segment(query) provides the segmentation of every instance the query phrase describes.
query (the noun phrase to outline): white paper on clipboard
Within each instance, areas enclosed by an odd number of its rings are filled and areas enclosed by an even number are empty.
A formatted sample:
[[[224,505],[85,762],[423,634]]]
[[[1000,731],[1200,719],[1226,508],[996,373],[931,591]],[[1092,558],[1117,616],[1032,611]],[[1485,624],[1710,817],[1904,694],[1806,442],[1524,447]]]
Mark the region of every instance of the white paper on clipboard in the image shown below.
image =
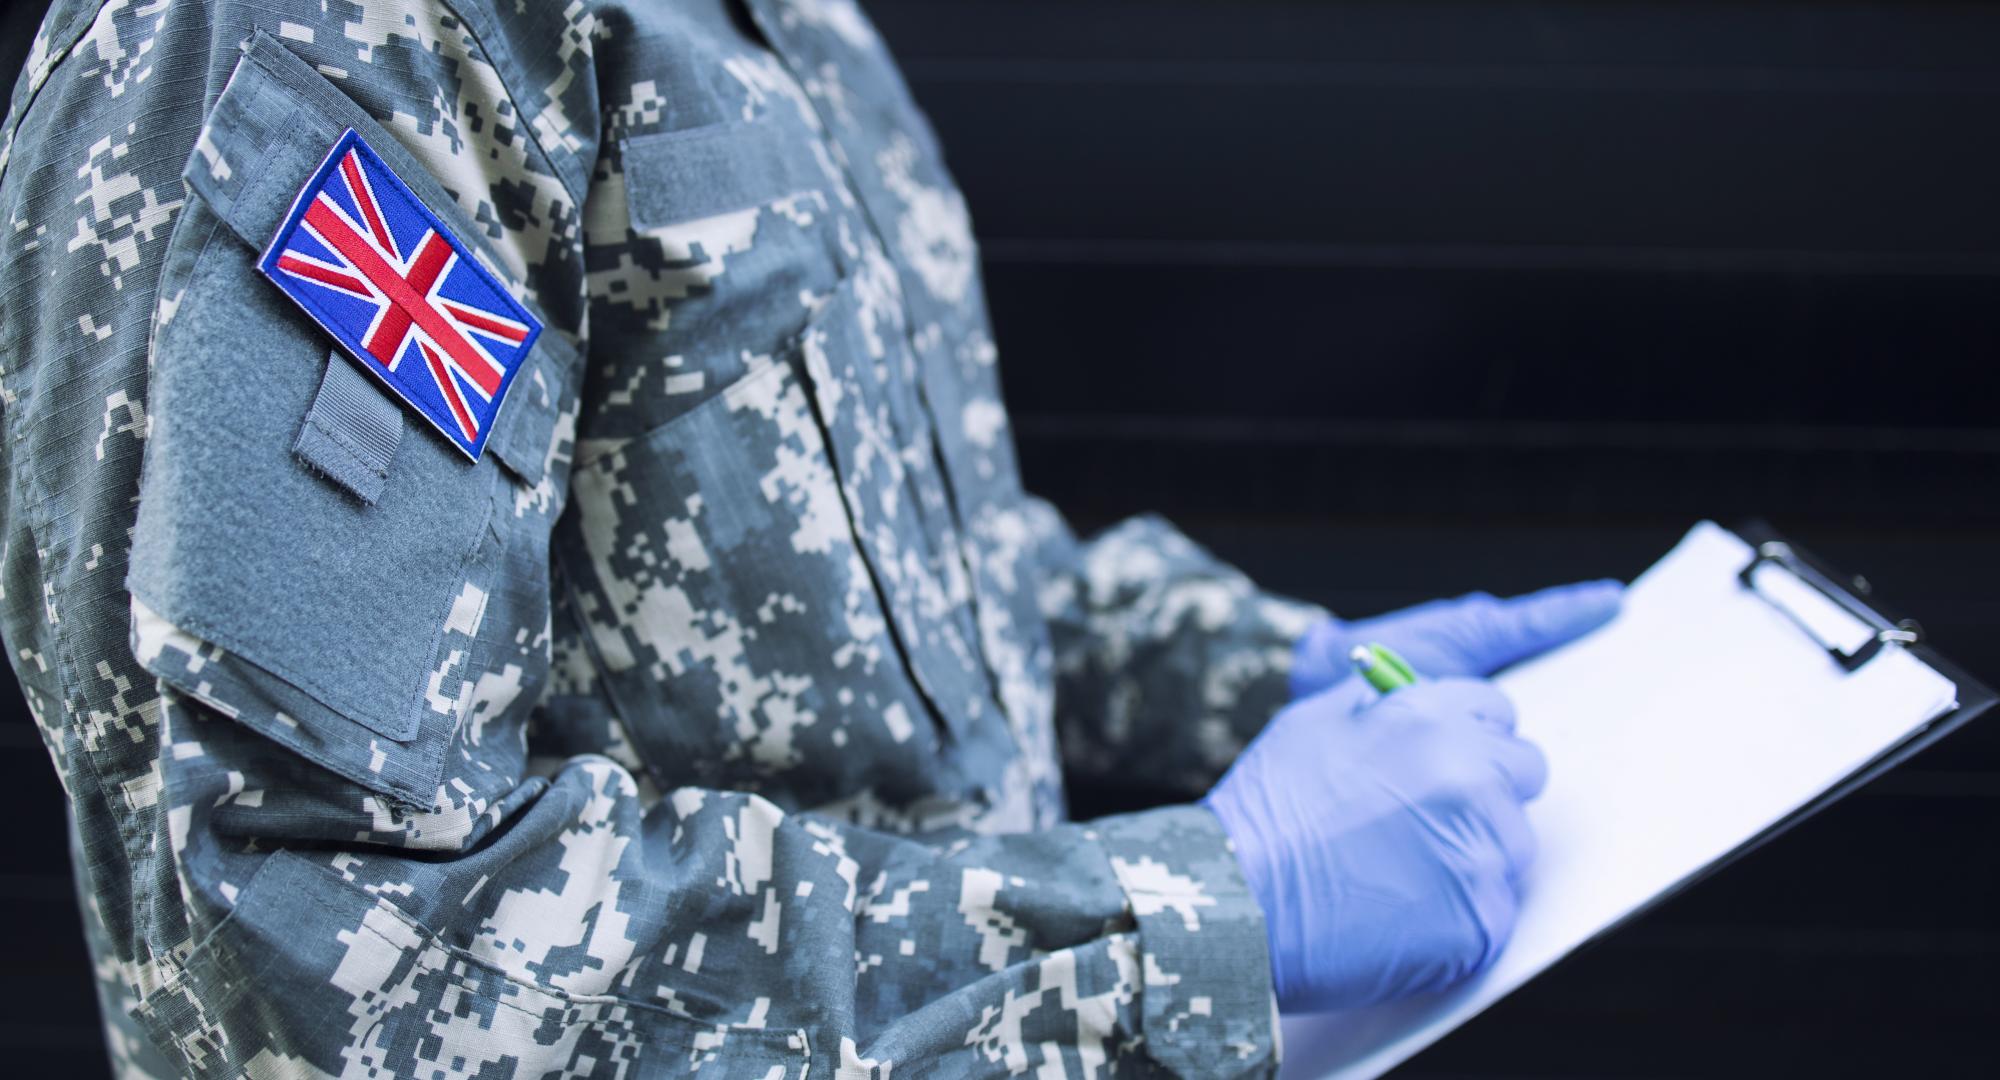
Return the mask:
[[[1955,705],[1955,684],[1905,650],[1891,645],[1849,674],[1791,618],[1736,579],[1755,553],[1736,535],[1705,521],[1632,585],[1619,618],[1592,636],[1505,673],[1498,681],[1516,703],[1521,734],[1540,745],[1550,761],[1550,786],[1528,810],[1541,844],[1515,935],[1492,970],[1448,992],[1350,1013],[1285,1018],[1284,1080],[1362,1080],[1381,1074],[1459,1026],[1603,930],[1800,808]],[[1827,612],[1814,612],[1814,630],[1830,641],[1844,636]]]

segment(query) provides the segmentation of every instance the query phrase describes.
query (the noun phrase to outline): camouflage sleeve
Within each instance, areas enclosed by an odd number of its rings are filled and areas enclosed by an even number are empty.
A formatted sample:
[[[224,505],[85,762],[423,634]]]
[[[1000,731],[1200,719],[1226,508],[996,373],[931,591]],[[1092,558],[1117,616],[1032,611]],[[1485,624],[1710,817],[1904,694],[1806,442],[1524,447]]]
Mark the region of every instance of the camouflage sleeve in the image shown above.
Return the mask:
[[[209,917],[192,953],[161,958],[140,1018],[195,1076],[315,1069],[341,1075],[753,1076],[771,1078],[1005,1075],[1038,1068],[1051,1075],[1220,1076],[1267,1074],[1275,1059],[1262,925],[1210,813],[1188,806],[1022,834],[921,842],[807,813],[788,814],[756,795],[689,788],[668,792],[654,808],[626,769],[604,758],[575,758],[510,793],[506,821],[461,850],[420,855],[375,844],[278,845],[299,808],[290,800],[246,813],[244,791],[271,790],[240,770],[249,749],[228,719],[169,698],[164,721],[177,751],[161,797],[187,821],[178,877]]]
[[[1041,608],[1050,625],[1057,675],[1056,704],[1065,768],[1075,777],[1115,784],[1144,776],[1144,786],[1197,797],[1209,788],[1287,698],[1294,643],[1326,613],[1317,607],[1261,591],[1247,578],[1153,515],[1130,519],[1087,541],[1079,541],[1055,509],[1036,499],[1032,516],[1042,574]]]
[[[593,49],[676,39],[597,22],[585,5],[288,0],[201,4],[57,2],[15,93],[0,151],[0,418],[5,468],[4,627],[8,648],[74,810],[99,967],[170,1071],[189,1076],[823,1076],[1269,1073],[1276,1055],[1263,927],[1217,822],[1194,806],[1001,835],[1002,786],[1025,771],[1007,718],[954,730],[921,712],[876,607],[854,623],[877,682],[834,668],[742,674],[743,653],[670,653],[681,669],[622,668],[660,704],[651,730],[627,729],[596,691],[550,547],[570,502],[590,324],[582,206],[600,159]],[[326,317],[308,318],[258,267],[267,244],[348,131],[381,157],[349,187],[407,185],[429,214],[352,224],[411,259],[371,275],[410,314],[433,294],[464,307],[450,273],[417,257],[438,233],[543,326],[495,413],[484,454],[469,455],[353,368]],[[658,547],[636,531],[606,556],[630,589],[615,612],[743,647],[802,626],[826,657],[825,611],[750,578],[737,603],[692,617],[684,581],[656,585],[639,567],[792,550],[739,544],[760,501],[669,501],[657,489],[634,501],[660,511]],[[796,425],[755,445],[777,455],[768,491],[810,480],[823,497],[764,510],[768,535],[854,553],[845,533],[795,531],[794,512],[840,523],[840,497]],[[796,207],[726,217],[767,229],[754,254],[716,225],[704,251],[730,251],[735,272],[795,265],[769,237],[788,221],[836,244],[848,236]],[[726,408],[779,384],[767,377],[674,433],[755,432],[807,412]],[[686,706],[691,696],[746,697],[756,682],[755,753],[731,752],[723,713]],[[646,778],[693,766],[670,742],[694,730],[714,737],[699,764],[743,783],[655,785]],[[763,90],[775,77],[733,48],[711,76]],[[754,495],[760,478],[697,439],[698,461]],[[642,470],[597,472],[602,498],[625,505]],[[720,4],[699,28],[674,5],[674,32],[732,33]],[[832,779],[785,794],[772,761]],[[806,565],[866,583],[860,554]],[[685,284],[690,258],[631,277]],[[702,388],[678,370],[644,380],[671,393]],[[832,801],[828,790],[861,792],[838,815],[795,810]],[[841,678],[904,702],[835,693]],[[640,381],[604,380],[600,396],[630,395]],[[113,1038],[124,1072],[145,1068]],[[757,292],[799,307],[799,289]],[[683,362],[657,348],[631,361]]]

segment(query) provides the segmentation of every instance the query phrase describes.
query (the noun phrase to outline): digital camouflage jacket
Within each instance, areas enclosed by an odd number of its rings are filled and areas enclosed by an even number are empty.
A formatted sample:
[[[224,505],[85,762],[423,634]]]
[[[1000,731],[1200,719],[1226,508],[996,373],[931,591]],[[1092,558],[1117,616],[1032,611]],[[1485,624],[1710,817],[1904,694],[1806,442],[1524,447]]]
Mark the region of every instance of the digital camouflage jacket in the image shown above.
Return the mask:
[[[1062,780],[1142,775],[1197,797],[1283,700],[1291,645],[1317,610],[1267,596],[1157,520],[1135,520],[1085,544],[1019,486],[965,203],[874,29],[849,0],[115,0],[55,3],[14,90],[0,148],[0,584],[6,648],[70,801],[77,869],[115,1063],[128,1075],[899,1077],[1233,1075],[1274,1069],[1274,1015],[1262,923],[1214,817],[1195,805],[1069,823]],[[386,260],[317,271],[391,341],[379,357],[347,346],[259,267],[266,249],[349,130],[431,215],[456,272],[481,274],[538,335],[516,361],[476,461],[382,381],[391,364],[437,364],[458,331],[498,341],[369,210],[355,234]],[[474,394],[463,368],[436,367],[439,393]]]

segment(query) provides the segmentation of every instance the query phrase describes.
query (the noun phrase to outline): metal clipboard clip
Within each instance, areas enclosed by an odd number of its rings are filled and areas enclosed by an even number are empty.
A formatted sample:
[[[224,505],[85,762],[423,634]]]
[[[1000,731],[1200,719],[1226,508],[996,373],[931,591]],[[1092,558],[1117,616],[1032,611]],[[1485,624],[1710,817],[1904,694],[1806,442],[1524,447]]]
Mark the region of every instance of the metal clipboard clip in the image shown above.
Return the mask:
[[[1773,540],[1758,545],[1754,559],[1738,573],[1740,586],[1758,595],[1820,645],[1844,671],[1853,672],[1890,644],[1913,645],[1923,640],[1921,625],[1910,619],[1892,621],[1855,596],[1856,592],[1866,595],[1871,589],[1865,578],[1854,577],[1852,590],[1839,585],[1786,542]]]

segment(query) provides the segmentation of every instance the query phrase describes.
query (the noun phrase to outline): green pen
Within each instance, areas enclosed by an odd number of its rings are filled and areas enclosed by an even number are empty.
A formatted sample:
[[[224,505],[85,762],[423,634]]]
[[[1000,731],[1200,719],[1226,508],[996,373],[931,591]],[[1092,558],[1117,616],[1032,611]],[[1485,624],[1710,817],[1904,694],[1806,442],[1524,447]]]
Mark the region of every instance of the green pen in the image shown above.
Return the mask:
[[[1350,653],[1350,659],[1358,672],[1377,691],[1385,694],[1416,684],[1417,675],[1407,661],[1390,648],[1378,642],[1355,646]]]

